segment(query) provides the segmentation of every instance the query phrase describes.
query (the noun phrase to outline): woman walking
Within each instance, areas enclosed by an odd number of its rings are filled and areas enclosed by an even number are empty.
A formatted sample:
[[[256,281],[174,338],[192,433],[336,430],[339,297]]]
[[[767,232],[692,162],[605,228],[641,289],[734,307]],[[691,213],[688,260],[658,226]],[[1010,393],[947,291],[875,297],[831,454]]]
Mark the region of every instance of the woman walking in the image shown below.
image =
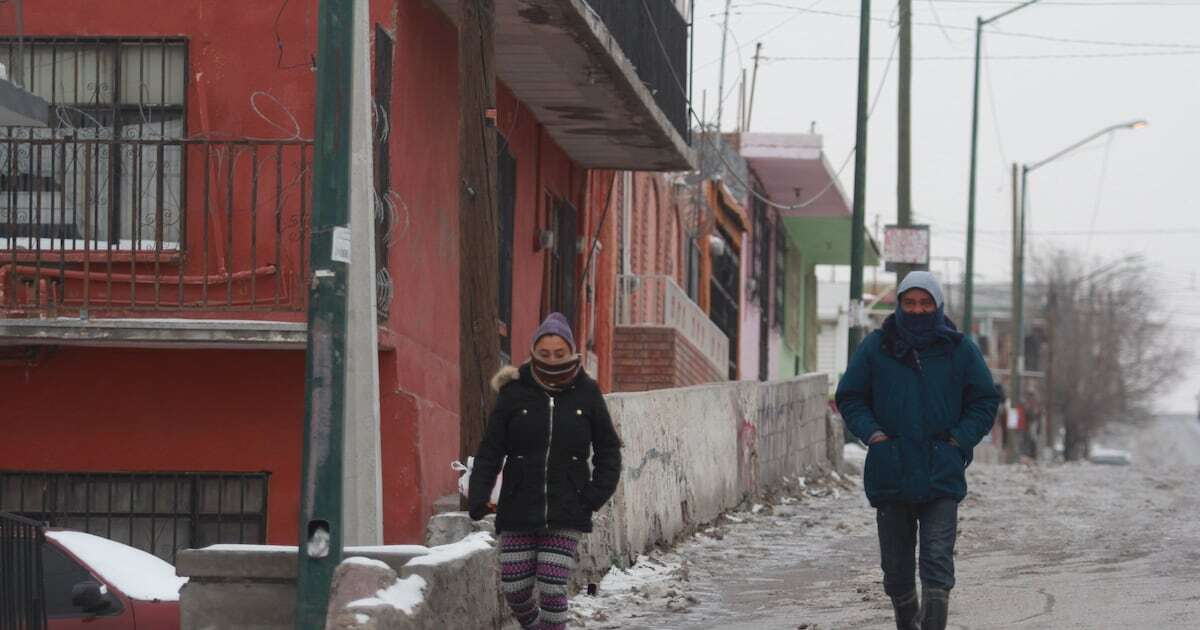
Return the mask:
[[[617,487],[621,466],[620,441],[597,383],[583,371],[569,323],[561,313],[551,313],[534,334],[531,360],[519,367],[505,366],[492,378],[492,386],[499,392],[471,473],[468,503],[471,519],[478,520],[494,510],[500,542],[502,590],[517,620],[524,629],[561,630],[566,628],[568,600],[567,585],[575,565],[575,552],[582,535],[592,531],[592,514],[606,503]],[[503,481],[498,505],[490,504],[490,493],[503,466]]]

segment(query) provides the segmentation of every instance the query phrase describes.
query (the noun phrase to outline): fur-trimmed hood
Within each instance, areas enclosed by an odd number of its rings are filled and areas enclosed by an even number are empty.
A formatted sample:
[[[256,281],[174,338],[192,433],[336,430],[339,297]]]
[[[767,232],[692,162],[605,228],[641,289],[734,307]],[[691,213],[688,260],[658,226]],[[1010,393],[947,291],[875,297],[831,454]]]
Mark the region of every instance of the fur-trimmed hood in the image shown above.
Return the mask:
[[[494,391],[498,392],[506,385],[519,379],[520,377],[520,371],[518,367],[507,365],[501,368],[491,379],[490,383]]]

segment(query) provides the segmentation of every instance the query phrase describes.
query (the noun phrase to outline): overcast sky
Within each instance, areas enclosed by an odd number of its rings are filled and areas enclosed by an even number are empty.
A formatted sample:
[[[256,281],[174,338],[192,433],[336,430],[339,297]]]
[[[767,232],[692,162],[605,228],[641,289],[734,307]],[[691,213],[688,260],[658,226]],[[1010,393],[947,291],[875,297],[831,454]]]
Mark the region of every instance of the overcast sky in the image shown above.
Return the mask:
[[[1004,282],[1011,276],[1011,162],[1036,162],[1111,124],[1144,117],[1151,124],[1143,129],[1116,133],[1030,175],[1030,256],[1053,247],[1071,248],[1081,256],[1113,258],[1142,253],[1158,275],[1179,342],[1200,351],[1200,211],[1197,202],[1200,156],[1200,0],[1043,0],[986,28],[981,92],[977,256],[977,282]],[[724,129],[736,126],[740,68],[752,69],[755,43],[763,42],[751,130],[802,133],[814,122],[835,169],[849,155],[854,139],[859,0],[733,0],[726,66]],[[933,226],[933,256],[960,259],[935,261],[935,271],[961,276],[965,239],[974,22],[977,15],[992,16],[1018,3],[1004,0],[914,0],[913,147],[913,205],[917,220]],[[867,208],[868,224],[893,222],[896,217],[896,62],[892,62],[870,127]],[[696,0],[695,101],[697,110],[707,89],[707,117],[715,117],[724,0]],[[895,1],[872,1],[871,86],[875,97],[896,40]],[[1162,402],[1162,408],[1195,413],[1200,385],[1199,362]],[[852,191],[853,162],[840,173],[846,191]]]

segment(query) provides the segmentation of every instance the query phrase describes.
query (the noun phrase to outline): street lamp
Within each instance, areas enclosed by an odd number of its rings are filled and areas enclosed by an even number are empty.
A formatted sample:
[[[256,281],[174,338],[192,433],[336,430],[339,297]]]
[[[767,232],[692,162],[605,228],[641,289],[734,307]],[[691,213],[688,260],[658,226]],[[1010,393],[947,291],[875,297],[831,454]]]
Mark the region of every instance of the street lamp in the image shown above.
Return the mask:
[[[1063,149],[1040,161],[1030,164],[1023,164],[1021,170],[1019,216],[1019,231],[1015,236],[1017,252],[1014,269],[1016,291],[1013,297],[1014,325],[1011,367],[1011,399],[1014,405],[1020,405],[1023,399],[1021,387],[1022,375],[1024,368],[1024,279],[1026,207],[1027,203],[1027,180],[1029,173],[1049,164],[1102,137],[1120,130],[1144,128],[1149,123],[1145,120],[1139,119],[1108,126]]]
[[[1021,4],[1000,13],[990,18],[977,17],[977,24],[975,36],[974,79],[972,115],[968,210],[966,257],[964,287],[964,306],[963,329],[968,336],[972,336],[974,268],[974,249],[977,157],[980,63],[982,34],[984,26],[1038,2],[1040,0],[1029,0]]]

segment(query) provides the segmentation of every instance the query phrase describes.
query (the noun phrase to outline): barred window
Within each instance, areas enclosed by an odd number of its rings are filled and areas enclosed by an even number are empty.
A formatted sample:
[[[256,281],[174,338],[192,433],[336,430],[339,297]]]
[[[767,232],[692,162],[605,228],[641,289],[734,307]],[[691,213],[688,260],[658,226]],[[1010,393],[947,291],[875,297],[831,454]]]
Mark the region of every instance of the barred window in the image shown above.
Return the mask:
[[[154,140],[175,139],[185,136],[186,42],[180,39],[154,38],[0,38],[0,60],[8,69],[10,78],[51,104],[50,128],[0,127],[0,247],[11,238],[74,239],[58,241],[56,247],[81,248],[78,238],[107,243],[122,249],[138,249],[134,241],[162,232],[162,242],[178,243],[183,193],[183,147],[178,144],[153,144]],[[93,219],[85,230],[86,206]]]
[[[0,512],[8,512],[59,527],[95,534],[146,551],[172,563],[179,549],[197,548],[220,543],[242,543],[261,544],[266,542],[268,473],[200,472],[61,472],[0,470]]]

